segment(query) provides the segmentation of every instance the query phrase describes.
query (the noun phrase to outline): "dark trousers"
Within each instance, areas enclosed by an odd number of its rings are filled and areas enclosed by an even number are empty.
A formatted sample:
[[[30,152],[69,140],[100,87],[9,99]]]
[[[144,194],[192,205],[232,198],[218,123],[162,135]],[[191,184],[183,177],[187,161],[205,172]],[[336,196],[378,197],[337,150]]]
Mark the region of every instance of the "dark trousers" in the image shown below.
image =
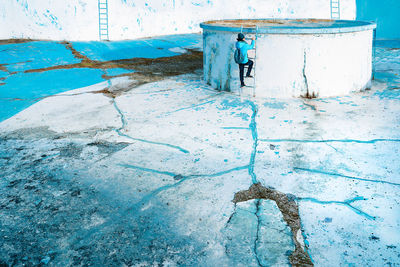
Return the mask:
[[[252,60],[248,60],[248,62],[244,64],[239,64],[240,76],[240,81],[243,86],[244,82],[244,69],[247,64],[248,66],[248,68],[246,76],[250,76],[253,66],[254,62]]]

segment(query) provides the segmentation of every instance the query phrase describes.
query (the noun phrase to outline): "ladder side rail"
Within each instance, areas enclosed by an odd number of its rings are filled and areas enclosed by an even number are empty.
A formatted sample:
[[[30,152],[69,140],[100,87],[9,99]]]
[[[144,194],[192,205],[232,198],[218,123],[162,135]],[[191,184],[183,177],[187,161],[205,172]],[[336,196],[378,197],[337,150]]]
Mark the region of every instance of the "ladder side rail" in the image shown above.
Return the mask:
[[[101,1],[99,0],[98,3],[99,17],[99,38],[101,41],[101,26],[100,28],[101,23],[100,8]]]

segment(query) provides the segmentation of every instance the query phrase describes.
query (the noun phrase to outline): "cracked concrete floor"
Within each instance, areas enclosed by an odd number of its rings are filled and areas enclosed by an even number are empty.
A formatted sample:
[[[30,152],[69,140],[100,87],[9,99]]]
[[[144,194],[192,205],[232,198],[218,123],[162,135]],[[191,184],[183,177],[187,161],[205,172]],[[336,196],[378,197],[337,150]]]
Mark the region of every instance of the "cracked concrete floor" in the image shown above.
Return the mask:
[[[400,94],[396,87],[400,70],[398,65],[399,51],[391,48],[377,50],[376,75],[372,90],[341,97],[311,100],[301,99],[254,99],[212,90],[201,81],[201,71],[135,86],[129,77],[116,78],[91,86],[47,97],[0,124],[0,239],[0,265],[107,266],[193,265],[198,266],[283,266],[288,265],[343,266],[395,266],[400,264],[400,167],[398,163],[400,144]],[[97,92],[122,92],[117,95]]]

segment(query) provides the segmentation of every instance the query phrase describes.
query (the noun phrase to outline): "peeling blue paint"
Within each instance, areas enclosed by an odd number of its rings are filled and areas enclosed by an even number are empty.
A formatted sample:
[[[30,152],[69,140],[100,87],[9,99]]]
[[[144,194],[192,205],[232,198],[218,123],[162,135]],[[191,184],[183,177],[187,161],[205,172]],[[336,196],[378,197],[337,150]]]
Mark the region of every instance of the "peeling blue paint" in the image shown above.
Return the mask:
[[[273,101],[269,102],[265,102],[263,105],[265,106],[263,107],[268,107],[274,109],[278,109],[282,110],[286,108],[287,104],[288,103],[283,102]]]

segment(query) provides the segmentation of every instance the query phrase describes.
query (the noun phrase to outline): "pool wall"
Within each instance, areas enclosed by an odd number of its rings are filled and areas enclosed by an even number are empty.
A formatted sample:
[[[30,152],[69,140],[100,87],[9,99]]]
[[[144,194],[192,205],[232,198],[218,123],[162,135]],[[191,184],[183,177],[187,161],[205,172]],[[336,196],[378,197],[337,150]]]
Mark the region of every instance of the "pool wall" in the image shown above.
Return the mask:
[[[304,34],[298,29],[282,29],[285,33],[269,33],[259,34],[256,44],[257,56],[254,72],[256,77],[255,82],[255,96],[260,97],[327,97],[347,94],[353,91],[360,91],[370,87],[372,72],[372,51],[373,29],[374,25],[370,25],[362,30],[343,32],[339,29],[334,30],[324,29],[315,29],[316,32],[322,31],[327,33]],[[238,66],[233,59],[237,34],[233,28],[232,32],[204,29],[203,37],[204,57],[204,80],[215,89],[240,93],[240,86]],[[241,93],[253,94],[252,88],[244,88]],[[246,79],[246,85],[252,85],[253,79]]]
[[[383,1],[379,0],[357,0],[357,20],[361,20],[374,21],[378,24],[377,33],[377,39],[400,39],[400,21],[399,17],[400,11],[400,0],[387,0]]]
[[[206,20],[217,19],[242,18],[323,18],[327,19],[331,18],[330,7],[330,0],[273,0],[269,1],[261,0],[244,1],[240,0],[195,0],[187,1],[179,0],[114,0],[109,2],[109,36],[110,40],[132,39],[160,35],[200,32],[199,23]],[[65,1],[43,0],[2,0],[0,7],[0,39],[19,38],[45,39],[56,40],[99,40],[99,27],[98,0],[71,0]],[[356,7],[355,0],[340,0],[341,11],[341,19],[355,19],[356,13]]]

